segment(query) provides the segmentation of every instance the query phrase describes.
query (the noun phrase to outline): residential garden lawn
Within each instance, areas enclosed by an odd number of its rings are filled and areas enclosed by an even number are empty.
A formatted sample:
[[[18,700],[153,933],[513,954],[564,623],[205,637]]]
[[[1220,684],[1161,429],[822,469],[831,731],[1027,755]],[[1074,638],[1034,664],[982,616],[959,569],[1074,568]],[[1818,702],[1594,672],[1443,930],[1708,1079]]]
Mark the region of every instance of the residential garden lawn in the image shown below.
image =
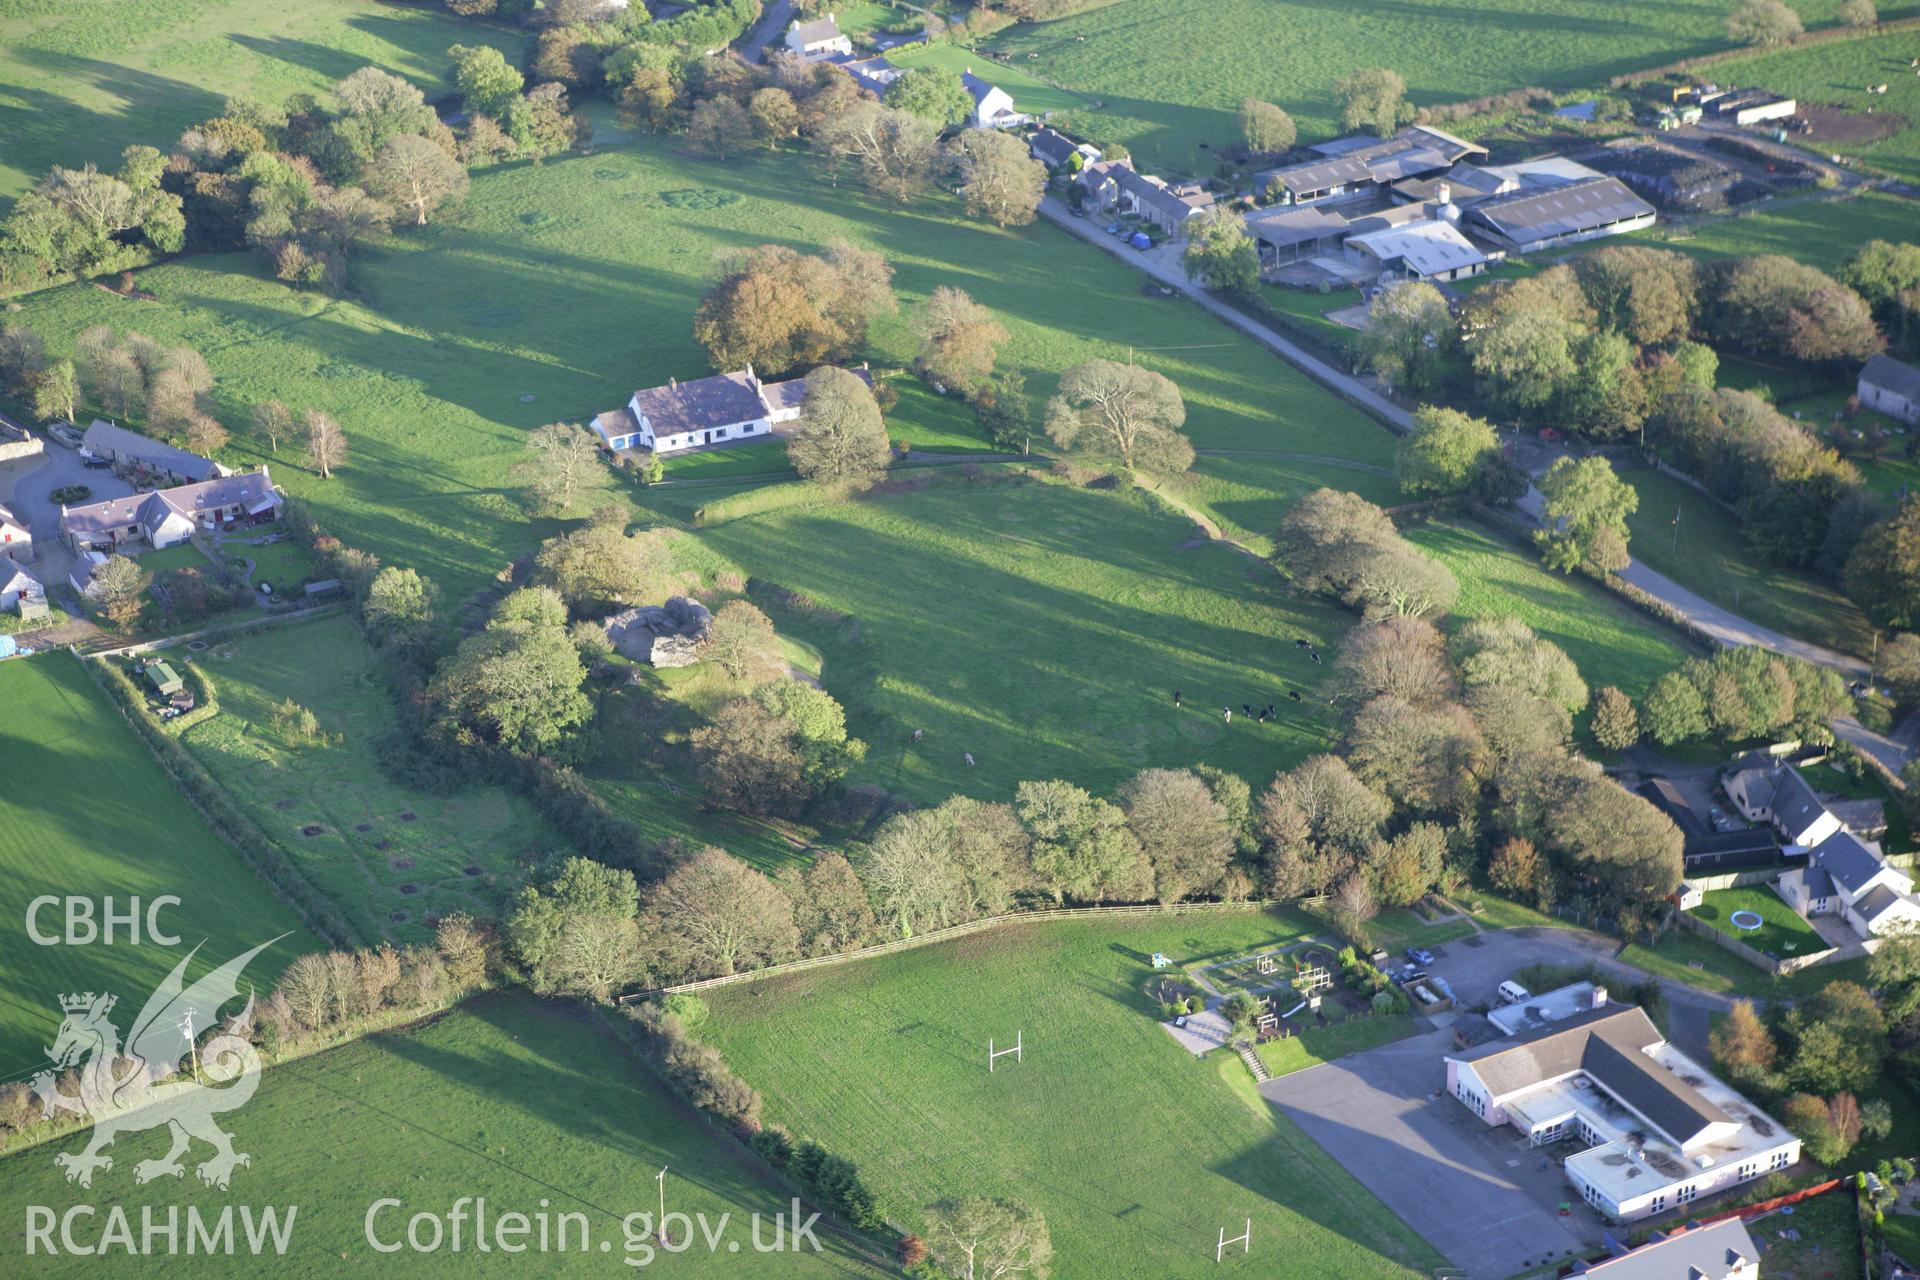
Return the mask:
[[[1761,625],[1847,653],[1865,654],[1871,646],[1871,629],[1860,611],[1832,582],[1787,568],[1761,564],[1747,542],[1736,517],[1711,499],[1679,481],[1652,469],[1634,468],[1620,473],[1639,495],[1638,510],[1628,518],[1631,555],[1699,595]],[[1675,513],[1680,517],[1676,538]]]
[[[1293,643],[1305,637],[1329,659],[1351,618],[1294,592],[1270,568],[1217,545],[1177,551],[1192,527],[1139,493],[1094,491],[1015,472],[972,480],[945,471],[919,474],[908,488],[855,501],[787,507],[704,527],[698,537],[758,581],[802,593],[817,609],[847,616],[822,641],[825,686],[848,708],[850,730],[869,744],[868,756],[849,778],[927,804],[957,792],[1008,801],[1021,780],[1059,777],[1104,793],[1140,768],[1213,764],[1263,786],[1274,772],[1332,744],[1338,723],[1326,700],[1334,668]],[[1242,705],[1278,707],[1278,719],[1259,725],[1241,712]]]
[[[1761,1247],[1760,1268],[1767,1280],[1859,1280],[1863,1276],[1858,1218],[1853,1190],[1845,1184],[1829,1192],[1794,1204],[1792,1216],[1774,1215],[1750,1223],[1751,1234]],[[1781,1233],[1790,1229],[1797,1233],[1798,1240],[1783,1238]]]
[[[1326,318],[1326,312],[1357,305],[1362,301],[1356,290],[1340,289],[1326,294],[1267,284],[1260,287],[1260,298],[1269,306],[1307,324],[1316,337],[1339,352],[1352,353],[1358,336],[1356,331]]]
[[[430,99],[450,91],[448,48],[455,44],[493,44],[518,66],[523,34],[460,19],[436,7],[321,0],[291,6],[270,0],[150,0],[135,5],[103,0],[38,0],[0,5],[0,172],[0,200],[9,200],[31,186],[54,164],[116,166],[123,146],[139,142],[167,150],[187,126],[219,115],[228,96],[245,95],[277,103],[294,92],[320,92],[361,67],[371,65],[402,75],[421,87]]]
[[[1688,912],[1695,918],[1767,955],[1784,958],[1825,950],[1830,946],[1815,929],[1768,886],[1757,885],[1710,891],[1704,894],[1702,904]],[[1765,922],[1752,931],[1740,929],[1731,919],[1735,912],[1752,911]]]
[[[1661,978],[1684,983],[1715,993],[1757,999],[1792,999],[1804,997],[1837,980],[1866,983],[1866,960],[1854,959],[1816,965],[1777,979],[1706,938],[1679,928],[1669,928],[1655,947],[1632,941],[1616,958]]]
[[[1257,1046],[1256,1051],[1270,1076],[1281,1076],[1348,1055],[1381,1046],[1418,1033],[1422,1028],[1408,1015],[1395,1014],[1352,1018],[1331,1026],[1307,1031],[1287,1039],[1267,1041]]]
[[[51,1043],[61,1019],[59,996],[80,991],[111,992],[119,996],[123,1034],[149,995],[191,948],[200,946],[196,975],[260,943],[285,935],[250,966],[247,977],[265,990],[294,956],[320,946],[294,913],[200,818],[80,664],[63,652],[0,662],[0,752],[7,778],[0,801],[0,958],[0,1079],[17,1080],[48,1064],[40,1050]],[[156,922],[178,945],[156,945],[144,933],[131,945],[121,925],[112,945],[35,945],[26,930],[28,904],[42,895],[91,899],[96,922],[104,915],[101,900],[111,896],[117,913],[169,894],[181,901],[162,908]],[[38,916],[41,933],[63,934],[62,908],[58,903]]]
[[[978,77],[1010,94],[1017,112],[1038,116],[1051,112],[1070,112],[1087,106],[1091,100],[1084,95],[1048,82],[1017,63],[998,63],[989,61],[979,53],[953,44],[942,44],[887,54],[888,60],[897,66],[907,69],[922,66],[940,67],[959,72],[971,69]]]
[[[1761,205],[1756,211],[1687,225],[1671,225],[1640,232],[1638,236],[1706,259],[1781,253],[1829,272],[1843,266],[1866,240],[1911,241],[1914,235],[1912,202],[1894,195],[1870,193],[1860,196],[1795,198]]]
[[[1920,1257],[1920,1214],[1905,1212],[1896,1212],[1886,1215],[1882,1228],[1886,1245],[1904,1261]]]
[[[295,592],[316,571],[311,556],[302,544],[290,537],[280,541],[264,545],[252,545],[230,540],[223,542],[220,547],[224,555],[236,562],[236,570],[241,567],[237,562],[243,559],[252,559],[255,565],[250,582],[257,587],[262,581],[272,583],[277,593]]]
[[[1156,950],[1182,965],[1204,955],[1244,953],[1275,938],[1276,917],[1248,911],[1111,921],[1025,922],[882,958],[717,989],[707,995],[714,1013],[701,1032],[766,1099],[767,1118],[854,1160],[891,1219],[911,1228],[924,1226],[923,1207],[945,1196],[1006,1194],[1044,1212],[1063,1274],[1153,1278],[1211,1272],[1218,1225],[1252,1216],[1257,1240],[1294,1273],[1330,1279],[1408,1277],[1443,1261],[1311,1140],[1218,1066],[1182,1050],[1157,1023],[1142,989]],[[988,1037],[1001,1042],[1021,1034],[1024,1060],[986,1072]]]
[[[1839,139],[1795,140],[1812,152],[1848,155],[1910,181],[1920,179],[1920,131],[1913,126],[1920,121],[1920,80],[1908,65],[1913,53],[1911,33],[1867,31],[1853,38],[1757,55],[1715,65],[1714,74],[1723,83],[1757,86],[1793,96],[1801,102],[1837,106],[1858,114],[1870,107],[1876,118],[1893,120],[1901,126],[1887,137],[1856,142]],[[1885,95],[1866,96],[1865,87],[1884,83],[1889,87]]]
[[[186,746],[280,843],[308,877],[340,907],[364,941],[420,942],[432,936],[426,917],[460,911],[479,916],[494,916],[519,884],[527,864],[567,849],[562,838],[517,795],[496,786],[475,785],[450,795],[431,795],[391,782],[377,762],[374,745],[394,726],[389,690],[375,668],[375,658],[348,616],[334,616],[230,636],[197,658],[216,686],[221,711],[184,734]],[[327,739],[316,744],[288,740],[272,726],[272,708],[288,698],[316,713]],[[322,828],[314,837],[302,834],[311,825]]]
[[[1215,163],[1199,145],[1226,146],[1240,141],[1235,111],[1244,96],[1272,100],[1294,115],[1304,142],[1340,132],[1333,84],[1358,67],[1389,66],[1405,77],[1414,106],[1466,100],[1533,84],[1553,91],[1593,87],[1615,75],[1726,47],[1724,5],[1704,0],[1635,8],[1630,14],[1592,0],[1480,0],[1470,5],[1423,0],[1398,5],[1375,0],[1331,7],[1294,0],[1217,0],[1200,6],[1181,0],[1127,0],[1052,22],[1012,27],[989,42],[1028,70],[1104,102],[1075,115],[1074,123],[1096,139],[1124,141],[1148,170],[1164,167],[1211,173]],[[1832,19],[1831,0],[1811,0],[1799,10],[1810,27]],[[1881,8],[1883,19],[1912,6],[1890,4]]]
[[[224,421],[244,424],[251,403],[269,397],[330,411],[346,426],[350,459],[325,483],[243,430],[223,456],[233,465],[273,462],[275,478],[345,542],[421,571],[457,602],[566,523],[525,514],[516,464],[529,429],[554,420],[576,421],[624,401],[634,388],[707,373],[706,356],[691,340],[691,315],[712,280],[714,253],[771,241],[811,252],[842,236],[881,251],[896,268],[895,289],[909,306],[941,284],[962,287],[995,312],[1012,334],[1001,364],[1025,372],[1036,416],[1063,369],[1093,356],[1138,360],[1176,380],[1186,397],[1191,438],[1202,449],[1266,449],[1298,458],[1206,459],[1201,472],[1297,495],[1334,474],[1309,459],[1391,464],[1392,436],[1270,353],[1179,298],[1144,298],[1139,273],[1045,225],[1007,231],[961,217],[951,198],[937,195],[901,208],[822,181],[817,161],[800,153],[762,153],[723,165],[677,156],[672,139],[646,137],[587,155],[482,171],[459,219],[403,233],[360,260],[357,299],[330,299],[263,279],[259,263],[244,254],[188,258],[140,273],[162,302],[151,306],[79,284],[26,297],[19,319],[40,330],[59,353],[89,324],[104,323],[198,346],[220,379],[213,398]],[[903,391],[889,434],[918,447],[980,447],[977,429],[953,401]],[[877,370],[905,368],[918,347],[904,312],[875,324],[870,353]],[[1269,528],[1285,497],[1220,492],[1233,527]],[[614,489],[678,516],[718,495],[707,489],[642,491],[625,478]],[[576,504],[576,519],[608,498],[599,491]]]
[[[374,1218],[381,1242],[404,1240],[408,1217],[426,1211],[443,1218],[462,1197],[484,1197],[488,1214],[549,1214],[557,1242],[562,1212],[585,1215],[590,1249],[580,1250],[578,1220],[568,1227],[568,1249],[506,1256],[476,1252],[470,1215],[458,1265],[481,1274],[610,1275],[621,1260],[660,1261],[668,1255],[631,1252],[621,1219],[633,1212],[651,1216],[635,1226],[636,1243],[652,1225],[657,1193],[652,1174],[665,1165],[668,1211],[704,1215],[710,1225],[730,1213],[725,1238],[739,1242],[739,1253],[699,1248],[666,1264],[668,1269],[715,1276],[878,1277],[886,1273],[851,1254],[823,1221],[815,1230],[826,1252],[787,1252],[775,1266],[750,1248],[749,1218],[766,1214],[762,1240],[772,1239],[771,1214],[788,1208],[792,1192],[775,1182],[763,1163],[668,1093],[593,1016],[577,1005],[500,992],[475,997],[453,1012],[409,1028],[365,1037],[326,1053],[267,1067],[251,1102],[219,1119],[252,1163],[234,1174],[231,1192],[205,1187],[192,1175],[135,1185],[132,1164],[166,1152],[164,1132],[127,1133],[113,1146],[114,1168],[96,1176],[93,1193],[126,1208],[137,1236],[143,1207],[165,1222],[169,1206],[193,1205],[211,1221],[231,1202],[298,1208],[285,1256],[207,1255],[195,1259],[196,1274],[219,1277],[340,1275],[368,1271],[437,1277],[449,1271],[449,1252],[375,1254],[364,1233],[370,1206],[387,1197],[404,1202]],[[52,1156],[84,1145],[77,1135],[0,1160],[0,1196],[9,1204],[67,1206],[84,1194],[66,1184]],[[75,1277],[98,1273],[99,1260],[69,1254],[35,1260],[35,1274]],[[104,1205],[90,1230],[105,1229]],[[205,1157],[198,1142],[188,1160]]]
[[[212,566],[206,555],[189,541],[165,548],[149,550],[139,553],[136,558],[140,567],[157,576],[177,569],[190,568],[211,572]]]
[[[1461,584],[1461,595],[1453,614],[1458,618],[1516,616],[1566,651],[1592,689],[1613,684],[1632,696],[1639,697],[1662,674],[1683,662],[1693,652],[1683,639],[1665,625],[1625,604],[1582,576],[1558,574],[1544,568],[1533,553],[1518,549],[1479,524],[1447,519],[1411,526],[1404,531],[1409,539],[1448,565]]]

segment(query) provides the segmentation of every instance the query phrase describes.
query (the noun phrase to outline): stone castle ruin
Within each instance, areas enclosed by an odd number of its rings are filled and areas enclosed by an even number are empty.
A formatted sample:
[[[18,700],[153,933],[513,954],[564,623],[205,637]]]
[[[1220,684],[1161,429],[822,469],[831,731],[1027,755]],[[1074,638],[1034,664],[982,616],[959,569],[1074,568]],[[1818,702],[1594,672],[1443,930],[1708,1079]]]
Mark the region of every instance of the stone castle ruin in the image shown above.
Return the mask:
[[[661,605],[639,606],[625,610],[606,619],[604,626],[615,651],[631,660],[647,662],[658,668],[674,668],[692,665],[700,660],[700,648],[711,628],[712,614],[704,605],[682,596],[674,596]]]

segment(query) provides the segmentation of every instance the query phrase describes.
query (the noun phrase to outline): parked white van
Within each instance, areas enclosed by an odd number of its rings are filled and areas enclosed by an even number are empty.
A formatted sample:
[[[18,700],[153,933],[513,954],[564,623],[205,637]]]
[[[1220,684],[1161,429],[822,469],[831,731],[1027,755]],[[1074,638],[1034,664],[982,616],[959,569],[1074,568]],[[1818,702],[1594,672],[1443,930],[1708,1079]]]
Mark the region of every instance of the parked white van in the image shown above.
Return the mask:
[[[1516,1004],[1531,999],[1531,994],[1527,989],[1512,981],[1503,981],[1497,989],[1501,1004]]]

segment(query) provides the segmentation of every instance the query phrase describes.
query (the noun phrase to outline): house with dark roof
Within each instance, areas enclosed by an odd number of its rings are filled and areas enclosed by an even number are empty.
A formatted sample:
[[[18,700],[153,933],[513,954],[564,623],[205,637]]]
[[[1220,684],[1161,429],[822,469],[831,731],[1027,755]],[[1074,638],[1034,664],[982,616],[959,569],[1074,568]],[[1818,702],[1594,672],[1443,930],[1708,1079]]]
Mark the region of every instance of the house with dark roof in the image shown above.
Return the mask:
[[[1790,846],[1812,848],[1843,829],[1841,824],[1798,770],[1788,765],[1781,765],[1776,768],[1772,781],[1771,818],[1784,843]]]
[[[91,455],[146,471],[175,484],[191,484],[226,476],[230,471],[217,462],[96,418],[84,433],[82,447]]]
[[[1599,174],[1560,184],[1488,197],[1469,206],[1466,217],[1477,233],[1512,251],[1524,253],[1640,229],[1656,222],[1656,210],[1617,179]]]
[[[1054,170],[1066,170],[1072,165],[1077,154],[1083,165],[1100,161],[1102,155],[1101,151],[1088,144],[1076,143],[1066,135],[1051,127],[1041,127],[1028,138],[1029,154]]]
[[[264,465],[257,471],[77,506],[62,506],[59,521],[61,536],[75,552],[160,549],[187,541],[197,532],[276,521],[282,506],[282,498]]]
[[[851,39],[837,26],[837,14],[828,11],[822,18],[811,21],[794,21],[784,36],[784,45],[804,61],[820,61],[837,54],[851,55],[852,49]]]
[[[1862,939],[1871,939],[1910,925],[1920,925],[1920,900],[1914,896],[1914,881],[1905,871],[1885,861],[1881,854],[1855,834],[1841,829],[1812,848],[1806,866],[1781,875],[1777,887],[1781,896],[1803,916],[1838,914]]]
[[[1572,1140],[1579,1149],[1563,1161],[1563,1175],[1583,1200],[1614,1221],[1625,1222],[1660,1214],[1793,1165],[1800,1156],[1800,1140],[1671,1044],[1638,1007],[1608,1003],[1604,989],[1584,984],[1583,998],[1570,1002],[1575,1012],[1534,1021],[1515,1034],[1445,1056],[1447,1092],[1489,1126],[1511,1125],[1534,1147]],[[1552,993],[1538,1001],[1542,1009],[1556,1011],[1567,1004]]]
[[[1175,186],[1156,176],[1141,174],[1130,168],[1115,171],[1119,207],[1123,213],[1135,216],[1155,226],[1164,234],[1175,237],[1182,235],[1187,222],[1213,203],[1213,197],[1195,184]]]
[[[1920,369],[1884,354],[1877,354],[1867,362],[1858,377],[1856,391],[1862,406],[1895,418],[1909,425],[1920,425]]]
[[[667,386],[637,390],[624,407],[595,415],[588,427],[610,451],[646,450],[658,455],[746,443],[771,436],[779,426],[795,423],[801,416],[805,392],[804,377],[767,384],[751,368],[681,383],[672,378]],[[872,387],[872,376],[864,364],[853,372]]]
[[[1736,1216],[1709,1224],[1682,1227],[1670,1232],[1655,1231],[1645,1243],[1603,1260],[1576,1262],[1569,1276],[1599,1280],[1759,1280],[1761,1253],[1745,1223]]]

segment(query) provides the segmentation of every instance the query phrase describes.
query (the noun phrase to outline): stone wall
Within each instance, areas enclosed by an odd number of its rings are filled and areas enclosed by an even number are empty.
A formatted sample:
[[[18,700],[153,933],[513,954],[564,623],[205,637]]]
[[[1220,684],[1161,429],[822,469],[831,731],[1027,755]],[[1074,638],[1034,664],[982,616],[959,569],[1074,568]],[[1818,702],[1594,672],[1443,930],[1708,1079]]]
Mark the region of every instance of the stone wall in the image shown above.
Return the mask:
[[[44,443],[39,437],[30,437],[25,440],[0,443],[0,463],[40,456],[44,453]]]

